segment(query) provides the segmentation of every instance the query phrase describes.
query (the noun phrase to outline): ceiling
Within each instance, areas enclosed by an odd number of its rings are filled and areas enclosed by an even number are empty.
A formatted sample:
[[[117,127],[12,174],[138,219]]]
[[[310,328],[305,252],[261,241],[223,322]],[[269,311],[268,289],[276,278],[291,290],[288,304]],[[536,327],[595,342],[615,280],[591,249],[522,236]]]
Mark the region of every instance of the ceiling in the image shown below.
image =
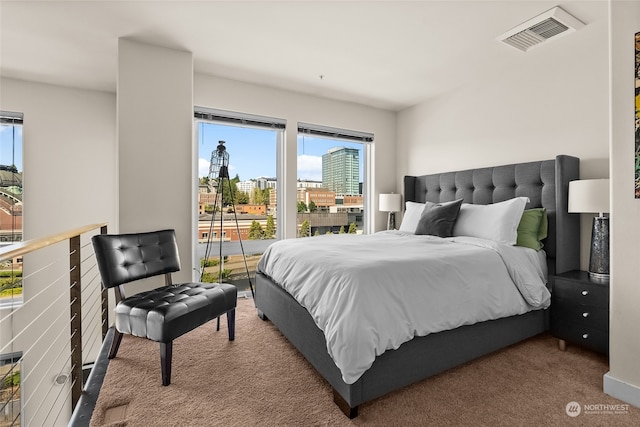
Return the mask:
[[[116,90],[118,37],[125,37],[138,41],[192,52],[196,72],[397,111],[461,86],[496,70],[515,65],[541,46],[523,53],[496,40],[499,34],[559,4],[586,24],[602,18],[602,1],[446,1],[96,1],[0,1],[0,73],[4,77],[111,92]]]

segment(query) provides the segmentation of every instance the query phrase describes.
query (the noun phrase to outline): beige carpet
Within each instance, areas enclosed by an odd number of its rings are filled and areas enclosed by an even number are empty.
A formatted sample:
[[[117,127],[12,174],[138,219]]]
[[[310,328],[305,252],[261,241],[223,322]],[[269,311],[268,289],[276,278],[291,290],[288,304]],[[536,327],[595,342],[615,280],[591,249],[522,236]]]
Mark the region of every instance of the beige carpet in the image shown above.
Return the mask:
[[[331,388],[269,322],[263,322],[257,317],[252,300],[238,300],[236,341],[228,342],[225,328],[216,333],[214,321],[185,335],[174,342],[172,384],[167,387],[161,387],[158,344],[125,335],[117,357],[111,361],[91,422],[91,426],[337,426],[360,425],[383,426],[562,426],[566,425],[595,426],[640,426],[640,408],[619,406],[620,414],[610,413],[608,405],[623,403],[602,393],[602,377],[608,370],[606,358],[570,345],[565,353],[557,350],[556,339],[543,335],[388,395],[360,406],[359,418],[348,420],[333,403]],[[580,403],[582,413],[576,417],[568,417],[565,408],[572,401]]]

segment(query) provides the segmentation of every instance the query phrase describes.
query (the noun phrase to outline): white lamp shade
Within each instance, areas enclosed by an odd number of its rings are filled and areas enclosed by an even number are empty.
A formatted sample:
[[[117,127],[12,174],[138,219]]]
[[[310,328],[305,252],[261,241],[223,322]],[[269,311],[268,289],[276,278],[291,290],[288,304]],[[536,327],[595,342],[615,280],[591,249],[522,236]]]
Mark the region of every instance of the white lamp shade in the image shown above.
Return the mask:
[[[392,193],[388,194],[379,194],[379,210],[385,212],[399,212],[402,206],[401,203],[401,194]]]
[[[602,213],[609,212],[610,204],[610,179],[590,179],[588,180],[578,180],[569,182],[569,190],[568,213]]]

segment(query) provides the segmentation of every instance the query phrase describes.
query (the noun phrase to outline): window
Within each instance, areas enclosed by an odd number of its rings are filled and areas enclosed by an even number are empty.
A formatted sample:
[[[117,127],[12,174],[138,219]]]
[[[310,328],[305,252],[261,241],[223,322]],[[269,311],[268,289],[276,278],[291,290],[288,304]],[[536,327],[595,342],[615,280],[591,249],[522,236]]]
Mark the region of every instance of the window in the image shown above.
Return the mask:
[[[22,352],[0,354],[0,408],[3,408],[0,412],[0,426],[18,426],[22,425],[22,391],[21,393],[22,385],[21,377],[22,365]]]
[[[9,245],[22,240],[23,233],[22,226],[23,205],[22,200],[23,191],[22,184],[22,137],[23,117],[22,113],[17,113],[0,111],[0,246]],[[22,303],[22,256],[0,266],[0,305],[10,306]]]
[[[297,220],[298,237],[305,237],[323,234],[350,233],[363,233],[368,231],[366,208],[368,200],[366,180],[370,147],[373,140],[372,134],[301,123],[298,126],[298,167],[297,200],[298,209]]]
[[[201,280],[211,282],[222,280],[237,286],[240,293],[249,291],[249,278],[254,283],[255,267],[265,248],[279,236],[278,208],[279,192],[278,165],[277,158],[283,141],[285,121],[277,119],[197,107],[195,112],[198,149],[198,225],[197,252],[200,262]],[[246,266],[243,258],[243,252],[246,257]]]
[[[0,112],[0,206],[0,239],[3,244],[22,240],[22,122],[22,114],[18,113]]]

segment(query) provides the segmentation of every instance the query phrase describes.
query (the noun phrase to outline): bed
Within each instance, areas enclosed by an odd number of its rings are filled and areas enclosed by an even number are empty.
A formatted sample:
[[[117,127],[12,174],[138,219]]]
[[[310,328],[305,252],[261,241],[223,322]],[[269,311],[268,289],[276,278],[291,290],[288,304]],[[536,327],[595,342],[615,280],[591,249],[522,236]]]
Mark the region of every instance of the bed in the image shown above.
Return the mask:
[[[307,309],[259,267],[256,272],[256,289],[255,302],[260,318],[271,321],[329,383],[333,389],[334,402],[350,418],[357,417],[359,405],[398,389],[541,333],[549,329],[549,309],[541,309],[497,319],[478,322],[423,336],[416,336],[395,349],[385,351],[376,357],[370,367],[353,382],[345,380],[343,373],[329,353],[325,335]],[[579,216],[568,214],[568,182],[579,178],[579,159],[561,154],[554,159],[419,176],[404,176],[404,202],[427,203],[442,203],[462,199],[465,203],[481,205],[493,204],[518,197],[528,198],[527,208],[545,208],[548,220],[548,235],[544,241],[548,278],[547,288],[552,289],[553,275],[579,268]]]

